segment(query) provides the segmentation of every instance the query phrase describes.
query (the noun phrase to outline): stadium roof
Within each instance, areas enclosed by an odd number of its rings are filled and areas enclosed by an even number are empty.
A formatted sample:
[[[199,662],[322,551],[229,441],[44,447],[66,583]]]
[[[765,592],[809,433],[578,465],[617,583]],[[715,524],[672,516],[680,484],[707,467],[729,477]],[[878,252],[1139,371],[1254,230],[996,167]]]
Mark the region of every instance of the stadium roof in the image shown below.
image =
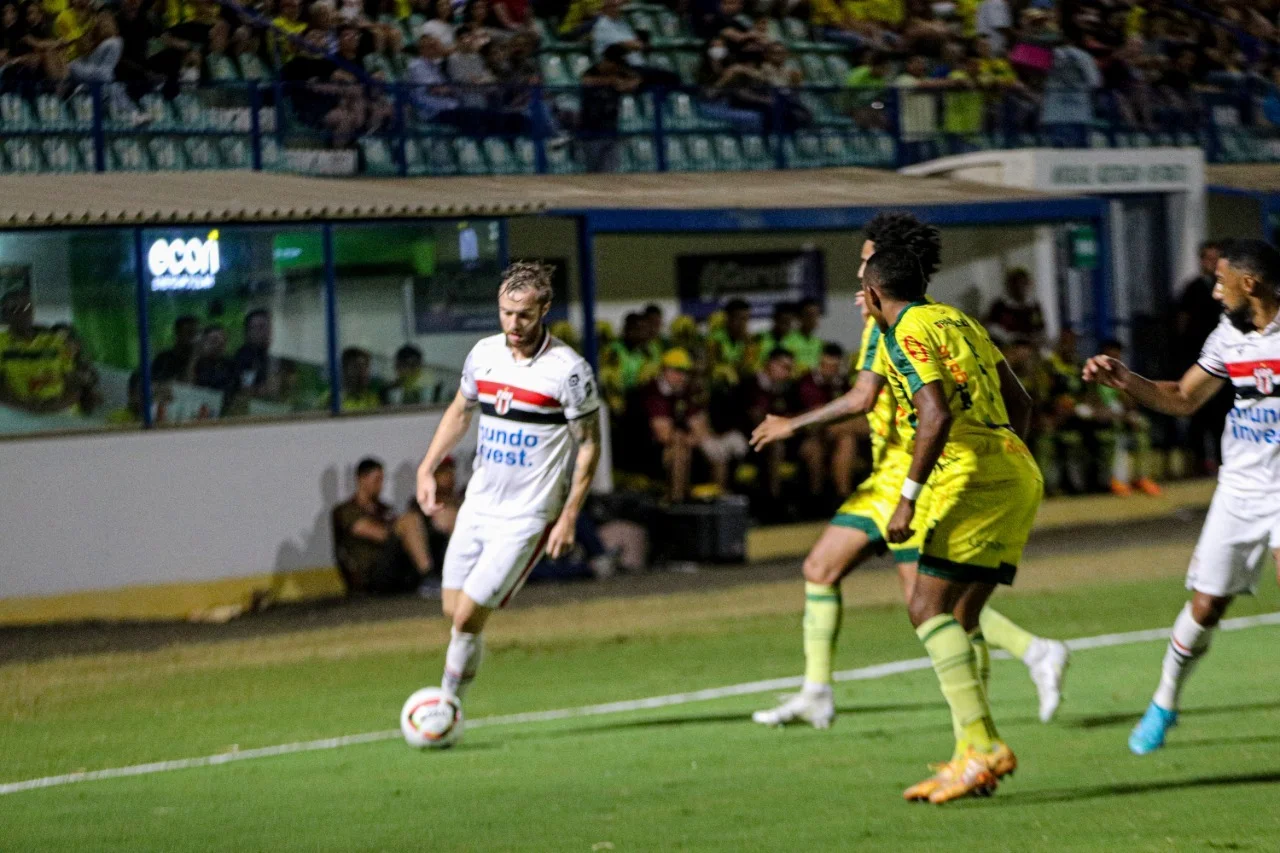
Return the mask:
[[[1206,182],[1211,190],[1220,190],[1249,195],[1271,194],[1280,192],[1280,164],[1241,164],[1237,165],[1211,165],[1206,168]]]
[[[593,211],[798,210],[1000,204],[1054,203],[1063,199],[1031,191],[937,178],[908,177],[885,171],[854,168],[798,171],[369,179],[307,177],[269,172],[235,171],[21,175],[0,176],[0,228],[104,225],[176,224],[414,218],[550,213],[581,214]]]

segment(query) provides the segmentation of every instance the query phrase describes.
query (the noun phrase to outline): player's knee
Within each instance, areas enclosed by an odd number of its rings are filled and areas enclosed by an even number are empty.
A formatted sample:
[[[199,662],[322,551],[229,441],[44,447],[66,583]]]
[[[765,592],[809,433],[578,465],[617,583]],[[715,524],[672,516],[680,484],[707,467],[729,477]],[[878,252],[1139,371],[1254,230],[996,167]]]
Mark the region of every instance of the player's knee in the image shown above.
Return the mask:
[[[840,579],[842,566],[837,566],[817,555],[809,554],[803,564],[802,571],[805,580],[810,583],[826,585],[835,585]]]
[[[1192,601],[1192,618],[1200,625],[1207,628],[1215,627],[1225,614],[1232,600],[1231,597],[1212,596],[1200,593],[1196,593]]]
[[[911,598],[908,602],[908,616],[913,627],[917,628],[924,623],[942,612],[935,601],[927,597],[920,595],[918,589],[913,589]]]

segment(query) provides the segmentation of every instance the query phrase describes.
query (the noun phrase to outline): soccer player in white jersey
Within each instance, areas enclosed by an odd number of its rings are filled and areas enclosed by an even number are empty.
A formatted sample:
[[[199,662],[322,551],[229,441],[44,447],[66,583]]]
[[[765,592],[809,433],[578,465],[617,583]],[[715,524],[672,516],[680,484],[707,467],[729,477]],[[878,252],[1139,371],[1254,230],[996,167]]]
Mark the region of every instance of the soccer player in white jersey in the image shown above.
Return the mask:
[[[1129,736],[1129,748],[1140,756],[1162,747],[1168,729],[1177,723],[1180,693],[1197,660],[1208,650],[1212,633],[1236,595],[1253,593],[1267,548],[1272,549],[1280,563],[1280,273],[1280,252],[1261,240],[1243,240],[1229,244],[1217,267],[1214,295],[1226,308],[1221,322],[1206,341],[1199,359],[1178,382],[1155,382],[1137,375],[1116,359],[1098,355],[1087,362],[1083,377],[1125,392],[1141,405],[1171,415],[1190,416],[1230,382],[1236,397],[1224,431],[1218,485],[1188,571],[1187,586],[1194,595],[1176,619],[1165,655],[1159,685],[1145,714]]]
[[[505,271],[497,298],[502,332],[477,342],[464,363],[459,391],[444,414],[418,471],[417,500],[428,517],[439,509],[434,472],[468,431],[476,407],[480,409],[479,434],[474,470],[444,559],[442,601],[444,614],[453,622],[441,687],[461,699],[478,671],[482,653],[482,632],[492,612],[506,605],[521,587],[543,552],[557,558],[574,547],[576,521],[589,490],[600,456],[599,395],[591,367],[566,344],[550,335],[544,324],[552,297],[550,268],[538,263],[515,263]]]

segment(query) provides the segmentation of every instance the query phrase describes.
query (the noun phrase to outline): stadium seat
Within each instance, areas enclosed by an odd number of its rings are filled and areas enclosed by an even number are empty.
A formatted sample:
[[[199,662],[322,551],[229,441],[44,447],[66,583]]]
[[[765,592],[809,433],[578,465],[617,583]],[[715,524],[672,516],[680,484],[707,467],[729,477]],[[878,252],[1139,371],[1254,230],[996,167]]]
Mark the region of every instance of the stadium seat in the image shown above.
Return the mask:
[[[592,61],[589,55],[585,53],[575,53],[570,56],[570,61],[569,65],[572,75],[573,81],[579,80],[583,75],[592,65]]]
[[[646,173],[656,171],[657,165],[653,142],[649,137],[633,137],[627,141],[627,145],[624,151],[623,166],[624,171]]]
[[[688,51],[679,51],[674,54],[677,70],[683,83],[687,85],[696,85],[701,67],[701,57],[699,53]]]
[[[808,28],[804,22],[792,17],[787,17],[782,20],[782,24],[784,40],[790,44],[795,45],[799,44],[802,45],[808,43],[810,38]]]
[[[618,123],[618,129],[624,133],[631,133],[650,129],[653,123],[642,115],[638,100],[634,95],[623,95],[619,100]]]
[[[26,100],[19,95],[12,93],[0,94],[0,126],[9,131],[17,131],[28,130],[33,127],[34,122],[30,106]]]
[[[784,140],[784,148],[787,163],[789,168],[817,168],[823,166],[823,157],[821,143],[817,136],[809,132],[802,132]]]
[[[481,175],[488,173],[488,166],[477,143],[471,138],[460,138],[453,141],[453,147],[456,158],[459,173],[467,175]]]
[[[426,174],[428,170],[423,150],[423,143],[414,139],[406,139],[404,143],[404,155],[406,163],[406,173],[415,176]]]
[[[737,137],[725,134],[715,136],[715,156],[720,169],[727,171],[742,171],[748,168],[747,163],[744,158]]]
[[[166,129],[174,125],[173,117],[168,105],[159,93],[150,93],[142,97],[139,101],[139,106],[147,118],[149,126],[153,128]],[[111,107],[112,122],[126,126],[131,124],[132,115],[127,112],[123,104],[113,103]]]
[[[812,53],[808,53],[801,56],[800,60],[806,84],[823,87],[832,85],[832,81],[829,76],[827,66],[822,57]]]
[[[29,139],[18,138],[4,141],[2,148],[8,172],[37,172],[41,170],[41,161],[36,145]]]
[[[504,139],[496,137],[490,137],[483,140],[482,147],[491,174],[500,175],[516,174],[520,169],[509,145]]]
[[[687,130],[694,129],[699,126],[699,119],[694,110],[692,99],[687,93],[677,92],[669,95],[665,103],[664,122],[667,128],[677,130]]]
[[[45,93],[37,96],[36,101],[36,116],[39,127],[44,130],[62,130],[70,128],[71,124],[70,117],[62,100],[53,94]]]
[[[221,165],[215,146],[211,138],[204,136],[193,136],[184,138],[183,149],[189,168],[199,170],[215,169]]]
[[[459,170],[457,159],[454,148],[450,140],[444,139],[423,139],[418,142],[421,158],[424,162],[427,173],[433,175],[450,175],[457,174]]]
[[[628,19],[631,27],[636,31],[645,30],[654,38],[661,38],[661,34],[656,17],[649,12],[642,9],[633,9],[628,11]]]
[[[711,140],[707,137],[702,135],[694,135],[686,138],[686,146],[689,156],[690,165],[693,171],[716,171],[718,167]]]
[[[249,168],[251,164],[252,156],[249,143],[241,138],[230,137],[218,140],[221,161],[225,167],[238,169]],[[263,140],[263,161],[264,167],[274,161],[268,158],[267,149],[268,143],[274,148],[275,140]]]
[[[660,38],[669,43],[686,40],[688,36],[679,17],[671,11],[665,8],[657,13],[657,30],[654,34],[655,38]]]
[[[844,56],[837,54],[831,54],[826,57],[825,60],[829,77],[835,85],[842,85],[850,70],[850,64]]]
[[[387,175],[396,173],[398,170],[393,153],[387,139],[380,137],[364,137],[358,141],[363,155],[364,172],[373,175]]]
[[[111,140],[108,146],[107,168],[112,171],[136,171],[149,169],[150,165],[142,143],[136,138],[127,137]]]
[[[665,151],[667,170],[674,172],[684,172],[691,171],[691,168],[684,140],[678,137],[666,137],[665,142]]]
[[[778,19],[771,16],[766,19],[766,32],[770,41],[782,42],[786,40],[786,35]]]
[[[533,174],[537,172],[537,154],[536,145],[533,139],[526,137],[518,137],[512,146],[517,172],[521,174]]]
[[[178,143],[173,137],[164,136],[150,139],[146,147],[152,167],[158,170],[173,171],[186,169],[186,160]]]
[[[748,168],[754,170],[768,170],[776,167],[776,160],[762,136],[753,134],[741,136],[741,149]]]
[[[558,146],[553,148],[548,148],[546,153],[548,171],[553,174],[569,174],[582,172],[581,164],[573,158],[571,146]]]
[[[65,137],[54,137],[41,140],[40,145],[41,154],[45,170],[53,172],[76,172],[82,170],[77,151],[71,140]]]
[[[649,63],[652,67],[678,74],[678,70],[671,55],[664,52],[655,52],[649,55]]]
[[[207,116],[199,99],[193,95],[183,94],[173,100],[173,115],[176,126],[185,129],[203,129],[209,125]]]
[[[540,57],[540,64],[543,80],[547,86],[559,87],[573,86],[574,82],[570,75],[561,56],[553,53],[543,53]]]
[[[855,149],[843,136],[837,133],[822,134],[821,140],[822,158],[825,165],[833,167],[843,167],[857,164],[858,160]]]
[[[92,127],[94,107],[92,96],[82,92],[73,95],[69,101],[69,111],[72,125],[78,129],[87,129]]]
[[[76,145],[82,167],[85,171],[96,171],[95,151],[93,140],[88,137],[82,137],[77,140]]]

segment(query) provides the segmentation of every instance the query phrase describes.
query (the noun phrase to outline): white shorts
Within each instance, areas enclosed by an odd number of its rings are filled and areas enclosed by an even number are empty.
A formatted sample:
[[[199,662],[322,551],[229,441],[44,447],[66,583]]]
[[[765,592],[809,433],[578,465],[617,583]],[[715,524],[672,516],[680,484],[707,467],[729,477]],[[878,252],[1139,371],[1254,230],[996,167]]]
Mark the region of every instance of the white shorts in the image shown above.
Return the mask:
[[[442,571],[442,585],[444,589],[461,590],[472,600],[483,607],[494,609],[504,607],[524,583],[541,556],[553,524],[541,518],[497,518],[468,512],[464,503],[458,515],[454,531],[448,543]]]
[[[1280,548],[1280,501],[1257,497],[1246,497],[1233,494],[1219,487],[1215,493],[1188,571],[1186,585],[1188,589],[1217,597],[1255,593],[1261,566],[1268,550]]]

